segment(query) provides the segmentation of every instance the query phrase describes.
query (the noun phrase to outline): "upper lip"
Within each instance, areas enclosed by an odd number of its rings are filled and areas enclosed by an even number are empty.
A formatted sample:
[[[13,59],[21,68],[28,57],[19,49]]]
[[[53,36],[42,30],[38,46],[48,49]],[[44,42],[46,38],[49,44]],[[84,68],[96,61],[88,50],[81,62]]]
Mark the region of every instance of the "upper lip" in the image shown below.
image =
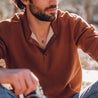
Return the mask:
[[[57,9],[57,6],[55,5],[51,5],[50,7],[46,8],[46,10],[51,9]]]

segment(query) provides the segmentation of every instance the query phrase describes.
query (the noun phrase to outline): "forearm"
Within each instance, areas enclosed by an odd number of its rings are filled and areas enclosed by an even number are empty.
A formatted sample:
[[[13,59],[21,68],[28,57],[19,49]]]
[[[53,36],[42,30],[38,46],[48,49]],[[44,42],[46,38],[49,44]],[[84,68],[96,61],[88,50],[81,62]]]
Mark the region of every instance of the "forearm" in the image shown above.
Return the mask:
[[[1,66],[0,67],[0,84],[4,83],[5,82],[4,77],[5,79],[5,75],[4,75],[6,70],[8,69],[6,69]]]
[[[11,85],[15,90],[15,94],[18,95],[22,94],[22,93],[27,95],[28,94],[31,92],[36,90],[39,82],[36,76],[28,69],[12,69],[0,68],[0,83],[3,84],[1,83],[6,84],[11,84]]]

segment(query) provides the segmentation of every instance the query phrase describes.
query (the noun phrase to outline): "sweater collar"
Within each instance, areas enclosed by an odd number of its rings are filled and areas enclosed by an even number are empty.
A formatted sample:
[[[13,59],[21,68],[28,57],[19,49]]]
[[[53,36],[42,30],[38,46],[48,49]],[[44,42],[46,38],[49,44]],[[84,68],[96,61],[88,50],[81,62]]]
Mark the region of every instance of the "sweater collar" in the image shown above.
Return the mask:
[[[29,40],[31,36],[32,33],[29,27],[27,20],[26,11],[25,11],[23,15],[20,15],[21,22],[23,27],[23,31],[25,32],[25,37]],[[57,19],[51,23],[51,26],[53,30],[55,37],[58,33],[58,24],[57,26],[58,20]]]

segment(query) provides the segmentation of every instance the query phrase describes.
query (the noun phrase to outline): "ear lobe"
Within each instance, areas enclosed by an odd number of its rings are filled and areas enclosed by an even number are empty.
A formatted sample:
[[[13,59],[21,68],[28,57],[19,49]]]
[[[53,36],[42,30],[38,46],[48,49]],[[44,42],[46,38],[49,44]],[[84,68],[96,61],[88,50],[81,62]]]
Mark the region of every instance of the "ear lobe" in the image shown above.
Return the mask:
[[[29,1],[30,0],[20,0],[24,5],[28,5]]]

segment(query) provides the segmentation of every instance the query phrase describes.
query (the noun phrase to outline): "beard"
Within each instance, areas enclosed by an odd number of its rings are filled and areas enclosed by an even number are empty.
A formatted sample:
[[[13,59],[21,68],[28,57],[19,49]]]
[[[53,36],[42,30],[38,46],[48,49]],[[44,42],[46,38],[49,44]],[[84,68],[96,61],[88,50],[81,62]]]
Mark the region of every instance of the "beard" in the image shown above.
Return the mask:
[[[57,16],[57,15],[56,11],[55,13],[50,13],[50,15],[48,15],[45,13],[48,9],[55,8],[56,8],[56,5],[51,5],[51,6],[46,8],[43,10],[38,7],[36,7],[32,2],[29,6],[29,9],[33,16],[34,16],[41,21],[46,21],[51,22],[55,20]]]

